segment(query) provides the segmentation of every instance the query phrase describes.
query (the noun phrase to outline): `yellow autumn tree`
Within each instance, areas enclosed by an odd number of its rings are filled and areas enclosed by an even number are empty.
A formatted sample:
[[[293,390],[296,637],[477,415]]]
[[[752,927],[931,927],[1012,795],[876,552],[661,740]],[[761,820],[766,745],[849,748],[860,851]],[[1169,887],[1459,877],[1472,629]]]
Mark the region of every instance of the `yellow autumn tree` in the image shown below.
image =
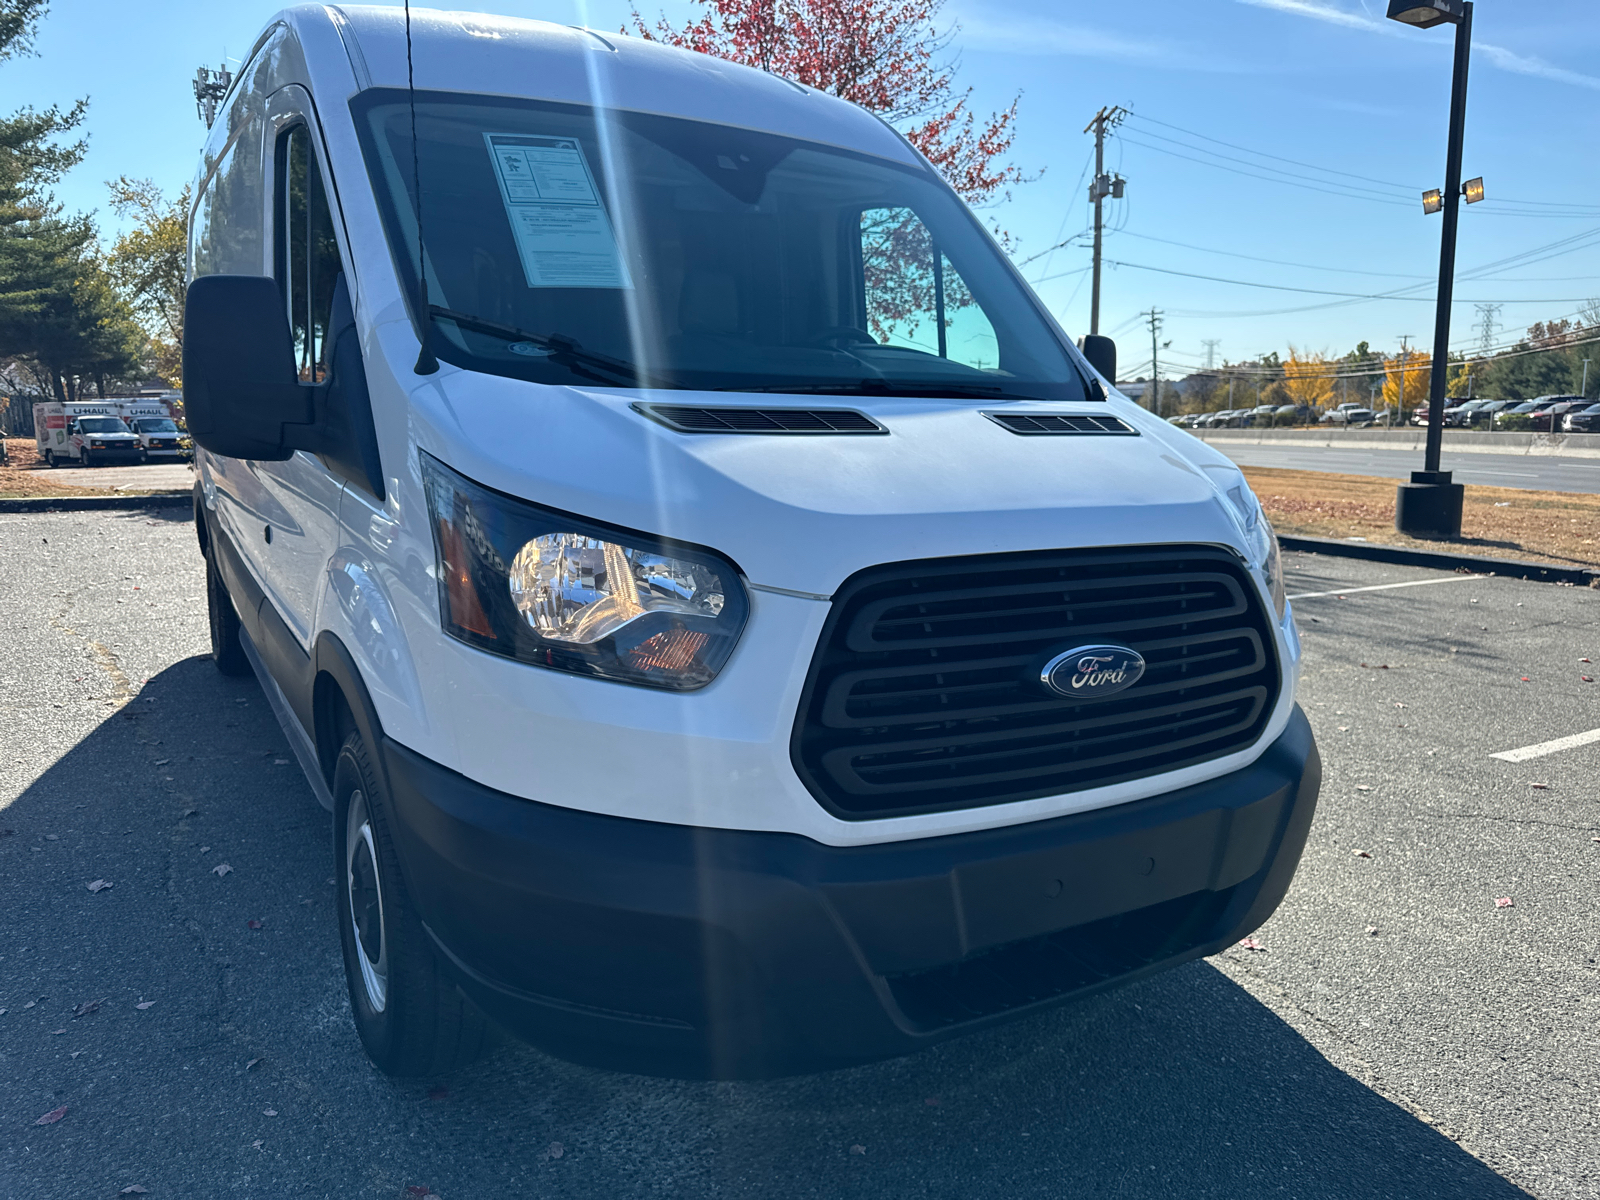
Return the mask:
[[[1283,363],[1284,376],[1283,384],[1293,403],[1321,407],[1328,401],[1334,390],[1333,368],[1324,352],[1311,353],[1302,351],[1290,344],[1288,357]]]
[[[1429,394],[1431,369],[1429,357],[1419,351],[1406,351],[1385,360],[1385,380],[1382,391],[1383,400],[1386,406],[1409,410],[1426,402]]]

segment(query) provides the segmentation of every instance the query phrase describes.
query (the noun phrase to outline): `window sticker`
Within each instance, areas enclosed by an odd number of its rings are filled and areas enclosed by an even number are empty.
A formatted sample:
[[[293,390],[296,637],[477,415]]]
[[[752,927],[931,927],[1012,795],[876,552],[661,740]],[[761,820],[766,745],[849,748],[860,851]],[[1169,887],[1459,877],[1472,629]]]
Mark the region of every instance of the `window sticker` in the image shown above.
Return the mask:
[[[580,143],[573,138],[487,133],[483,134],[499,181],[502,198],[529,287],[561,287],[630,288],[632,284]]]

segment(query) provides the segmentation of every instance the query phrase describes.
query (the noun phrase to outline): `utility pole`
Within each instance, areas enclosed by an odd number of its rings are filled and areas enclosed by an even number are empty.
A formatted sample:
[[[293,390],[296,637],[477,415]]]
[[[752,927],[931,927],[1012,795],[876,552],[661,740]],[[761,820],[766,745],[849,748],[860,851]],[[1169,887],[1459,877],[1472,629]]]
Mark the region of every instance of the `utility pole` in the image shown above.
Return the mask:
[[[1161,313],[1153,306],[1146,317],[1150,329],[1152,341],[1152,372],[1150,409],[1159,415],[1159,376],[1157,339],[1161,326]]]
[[[1587,379],[1588,369],[1591,359],[1586,358],[1582,360],[1583,368],[1583,381],[1579,394],[1587,398]]]
[[[1104,139],[1106,131],[1119,125],[1127,115],[1127,111],[1119,106],[1101,107],[1084,131],[1095,134],[1095,172],[1089,193],[1094,209],[1090,335],[1098,335],[1101,293],[1103,231],[1102,202],[1108,196],[1119,199],[1124,195],[1125,182],[1120,175],[1108,176],[1104,170]]]
[[[1400,336],[1400,395],[1395,396],[1395,410],[1400,410],[1405,404],[1405,372],[1406,364],[1411,360],[1410,347],[1406,346],[1406,342],[1411,341],[1413,334],[1403,332]],[[1386,424],[1394,424],[1394,421],[1389,421],[1389,414],[1385,413]]]

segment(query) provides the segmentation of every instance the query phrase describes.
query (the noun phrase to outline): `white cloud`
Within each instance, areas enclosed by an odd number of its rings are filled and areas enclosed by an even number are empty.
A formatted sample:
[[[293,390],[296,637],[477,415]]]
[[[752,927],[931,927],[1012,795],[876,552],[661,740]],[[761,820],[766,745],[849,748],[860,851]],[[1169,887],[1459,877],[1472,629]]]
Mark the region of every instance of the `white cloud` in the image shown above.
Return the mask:
[[[1238,3],[1298,16],[1342,27],[1389,35],[1405,32],[1397,26],[1369,15],[1365,0],[1360,0],[1363,10],[1361,14],[1316,0],[1237,0]],[[1496,45],[1474,41],[1472,50],[1502,70],[1600,91],[1600,78],[1559,67],[1533,56],[1519,54]]]
[[[1122,37],[1100,29],[1034,21],[998,20],[970,9],[963,9],[954,15],[962,30],[960,41],[962,48],[1034,55],[1062,55],[1177,67],[1191,67],[1212,70],[1228,70],[1227,66],[1190,53],[1179,47],[1151,38]]]
[[[1502,70],[1566,83],[1600,91],[1600,78],[1561,68],[1535,57],[1520,55],[1501,47],[1490,44],[1474,42],[1473,51],[1487,56],[1491,62]]]
[[[1374,32],[1388,32],[1379,21],[1366,16],[1310,0],[1238,0],[1238,2],[1253,6],[1305,17],[1331,24]]]

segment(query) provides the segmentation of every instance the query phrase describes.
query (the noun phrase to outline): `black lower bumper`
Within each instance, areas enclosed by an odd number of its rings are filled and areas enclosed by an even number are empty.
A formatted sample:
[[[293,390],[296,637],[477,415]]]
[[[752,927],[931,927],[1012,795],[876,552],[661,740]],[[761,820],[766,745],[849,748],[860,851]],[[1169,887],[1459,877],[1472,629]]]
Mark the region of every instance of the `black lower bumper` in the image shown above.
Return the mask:
[[[464,991],[512,1032],[562,1057],[627,1070],[682,1076],[749,1077],[801,1072],[892,1056],[1042,1006],[1103,989],[1219,949],[1260,925],[1282,900],[1305,843],[1320,784],[1320,763],[1306,717],[1296,708],[1287,729],[1253,766],[1213,781],[1134,803],[999,829],[862,847],[833,848],[796,835],[703,829],[617,818],[535,803],[490,790],[388,741],[384,748],[402,864],[419,913]]]

